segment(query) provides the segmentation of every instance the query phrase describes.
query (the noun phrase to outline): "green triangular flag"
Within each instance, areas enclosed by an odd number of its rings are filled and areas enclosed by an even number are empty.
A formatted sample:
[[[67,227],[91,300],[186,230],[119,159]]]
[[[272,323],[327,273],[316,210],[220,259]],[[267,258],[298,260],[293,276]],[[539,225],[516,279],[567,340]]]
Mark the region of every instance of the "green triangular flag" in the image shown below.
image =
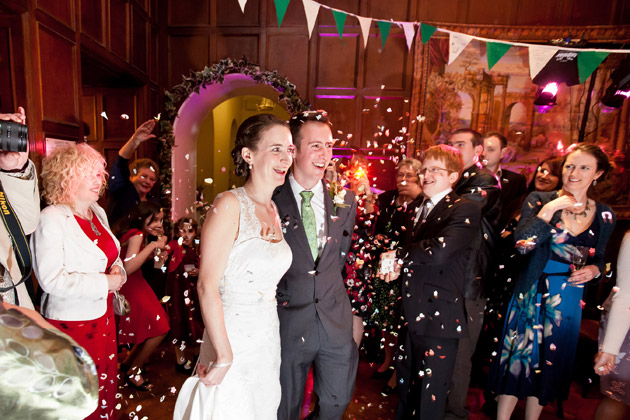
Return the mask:
[[[583,52],[578,52],[577,61],[578,71],[580,83],[584,83],[586,80],[592,73],[610,53],[605,52],[593,51],[585,51]]]
[[[426,44],[429,40],[436,30],[437,28],[427,24],[423,23],[421,23],[421,36],[423,44]]]
[[[391,22],[387,21],[379,21],[381,20],[377,21],[377,24],[380,30],[382,41],[382,47],[384,48],[391,26]]]
[[[511,44],[500,43],[492,42],[487,42],[486,46],[488,69],[491,70],[494,65],[502,58],[511,47]]]
[[[343,29],[347,15],[345,12],[334,10],[332,10],[333,16],[335,20],[338,32],[339,35],[341,40],[343,41]]]
[[[289,4],[290,0],[274,0],[276,11],[277,18],[278,22],[278,26],[281,26],[281,24]]]

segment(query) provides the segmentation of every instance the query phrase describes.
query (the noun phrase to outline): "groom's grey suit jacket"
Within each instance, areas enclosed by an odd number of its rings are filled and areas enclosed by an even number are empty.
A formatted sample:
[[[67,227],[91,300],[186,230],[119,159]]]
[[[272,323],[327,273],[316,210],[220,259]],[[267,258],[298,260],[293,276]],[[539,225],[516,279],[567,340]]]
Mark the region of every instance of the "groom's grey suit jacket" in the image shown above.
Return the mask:
[[[356,215],[356,204],[353,192],[347,191],[345,197],[346,207],[334,207],[332,198],[324,182],[324,191],[325,213],[328,240],[316,262],[312,256],[298,206],[288,176],[286,182],[274,192],[273,198],[278,208],[280,218],[283,225],[284,237],[293,252],[293,259],[290,268],[279,282],[277,290],[278,311],[280,322],[280,331],[283,348],[297,346],[305,342],[312,333],[317,333],[316,315],[321,321],[322,325],[331,341],[341,344],[349,342],[352,338],[352,312],[342,273],[347,253],[350,248]]]

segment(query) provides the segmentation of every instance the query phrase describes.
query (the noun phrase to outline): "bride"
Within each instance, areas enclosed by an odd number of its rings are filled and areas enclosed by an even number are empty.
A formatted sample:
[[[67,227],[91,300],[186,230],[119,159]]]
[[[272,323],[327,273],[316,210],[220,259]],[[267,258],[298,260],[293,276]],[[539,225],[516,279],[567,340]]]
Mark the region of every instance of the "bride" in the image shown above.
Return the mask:
[[[288,124],[270,114],[262,114],[247,118],[239,128],[232,153],[237,175],[246,177],[245,186],[218,195],[204,223],[201,238],[201,258],[198,289],[205,329],[196,375],[185,382],[176,401],[174,419],[239,419],[276,419],[281,393],[279,377],[280,361],[280,347],[279,326],[276,303],[276,285],[292,263],[292,252],[283,237],[277,210],[272,201],[272,193],[276,187],[283,184],[288,170],[291,165],[294,148]]]

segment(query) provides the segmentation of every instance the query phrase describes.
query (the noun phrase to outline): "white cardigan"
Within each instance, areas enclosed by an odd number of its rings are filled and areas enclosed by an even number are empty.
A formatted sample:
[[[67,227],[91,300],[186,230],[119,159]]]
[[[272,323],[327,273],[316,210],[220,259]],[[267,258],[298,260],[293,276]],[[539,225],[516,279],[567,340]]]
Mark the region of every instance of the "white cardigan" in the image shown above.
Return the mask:
[[[44,293],[41,302],[41,314],[48,319],[72,321],[89,320],[98,318],[106,312],[108,301],[108,284],[105,272],[107,268],[107,258],[98,246],[88,238],[76,220],[70,207],[63,205],[52,205],[42,210],[38,227],[31,237],[31,246],[34,272]],[[90,207],[107,231],[102,233],[111,235],[120,253],[120,243],[110,231],[106,214],[100,206],[95,204]],[[113,265],[119,265],[126,281],[126,274],[119,255]]]
[[[618,288],[618,292],[611,291],[612,305],[609,311],[609,317],[601,351],[612,354],[618,355],[622,344],[626,337],[630,328],[630,231],[625,233],[622,241],[617,262],[617,275],[616,284]],[[606,303],[611,299],[609,296]]]

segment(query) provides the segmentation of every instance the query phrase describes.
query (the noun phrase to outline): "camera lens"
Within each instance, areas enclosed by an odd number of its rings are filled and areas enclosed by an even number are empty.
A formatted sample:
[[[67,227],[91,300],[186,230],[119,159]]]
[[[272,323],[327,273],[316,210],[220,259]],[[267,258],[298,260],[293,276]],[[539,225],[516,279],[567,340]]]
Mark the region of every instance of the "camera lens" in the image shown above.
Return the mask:
[[[27,148],[28,134],[28,126],[11,121],[0,121],[0,150],[14,152],[26,152]]]

